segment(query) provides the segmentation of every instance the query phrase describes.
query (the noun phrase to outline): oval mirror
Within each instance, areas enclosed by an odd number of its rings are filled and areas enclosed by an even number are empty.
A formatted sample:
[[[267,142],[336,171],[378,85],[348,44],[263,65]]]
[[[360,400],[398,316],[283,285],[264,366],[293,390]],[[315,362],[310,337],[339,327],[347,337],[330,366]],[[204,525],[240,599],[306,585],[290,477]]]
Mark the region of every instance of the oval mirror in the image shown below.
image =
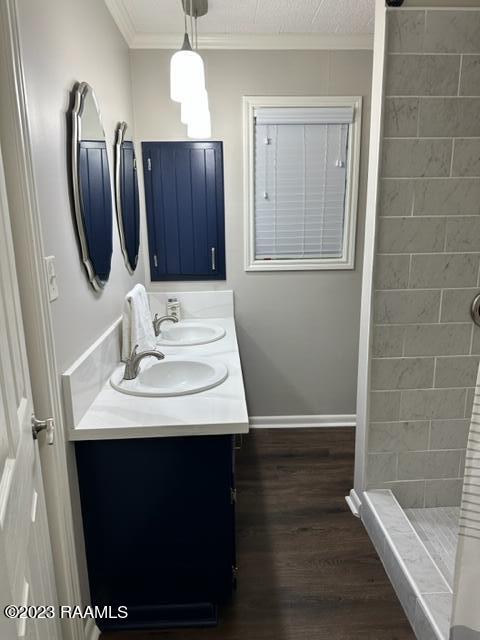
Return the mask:
[[[117,128],[115,151],[115,186],[117,219],[121,246],[126,266],[131,275],[135,270],[138,262],[140,225],[139,202],[137,175],[137,166],[133,141],[131,137],[127,132],[128,126],[123,121]]]
[[[76,224],[81,248],[82,259],[92,286],[97,290],[102,289],[108,280],[111,268],[112,246],[112,201],[110,176],[106,140],[94,91],[87,83],[81,82],[74,90],[74,105],[72,111],[72,180]]]

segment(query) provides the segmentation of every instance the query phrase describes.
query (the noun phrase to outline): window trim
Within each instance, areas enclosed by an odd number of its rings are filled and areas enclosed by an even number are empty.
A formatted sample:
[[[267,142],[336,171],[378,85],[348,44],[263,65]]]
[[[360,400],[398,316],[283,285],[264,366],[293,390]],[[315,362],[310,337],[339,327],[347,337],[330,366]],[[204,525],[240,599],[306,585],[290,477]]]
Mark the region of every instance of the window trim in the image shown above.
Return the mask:
[[[357,218],[360,160],[361,123],[362,111],[362,96],[243,96],[243,116],[244,122],[243,137],[244,205],[244,249],[245,271],[257,272],[274,271],[324,270],[352,270],[355,266],[355,249]],[[316,258],[259,260],[255,258],[255,201],[254,142],[255,138],[254,119],[254,109],[265,107],[340,107],[351,105],[354,109],[354,120],[349,129],[349,141],[347,161],[346,215],[347,222],[345,228],[342,258]]]

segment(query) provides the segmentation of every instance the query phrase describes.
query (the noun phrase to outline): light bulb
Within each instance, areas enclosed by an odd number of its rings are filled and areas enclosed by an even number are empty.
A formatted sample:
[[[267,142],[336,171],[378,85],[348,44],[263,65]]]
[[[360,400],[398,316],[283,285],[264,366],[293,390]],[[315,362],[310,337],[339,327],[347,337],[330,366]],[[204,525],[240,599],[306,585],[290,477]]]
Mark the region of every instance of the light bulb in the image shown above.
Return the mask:
[[[181,50],[172,55],[170,65],[170,94],[172,101],[181,102],[194,98],[201,90],[205,88],[205,77],[203,60],[200,55],[191,49],[187,33],[185,36],[184,43]]]

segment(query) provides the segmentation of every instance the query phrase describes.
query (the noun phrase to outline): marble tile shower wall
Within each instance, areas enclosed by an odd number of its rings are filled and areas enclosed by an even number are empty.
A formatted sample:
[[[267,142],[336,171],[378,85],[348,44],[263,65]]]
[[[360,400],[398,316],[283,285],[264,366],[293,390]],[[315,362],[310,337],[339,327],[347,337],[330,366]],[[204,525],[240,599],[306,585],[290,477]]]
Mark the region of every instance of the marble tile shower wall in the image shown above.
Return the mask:
[[[391,10],[388,19],[388,49],[385,84],[385,113],[380,206],[374,278],[374,316],[370,416],[367,473],[369,487],[390,488],[405,507],[458,505],[460,499],[466,443],[480,352],[480,329],[470,319],[470,305],[480,286],[480,10],[411,10]]]

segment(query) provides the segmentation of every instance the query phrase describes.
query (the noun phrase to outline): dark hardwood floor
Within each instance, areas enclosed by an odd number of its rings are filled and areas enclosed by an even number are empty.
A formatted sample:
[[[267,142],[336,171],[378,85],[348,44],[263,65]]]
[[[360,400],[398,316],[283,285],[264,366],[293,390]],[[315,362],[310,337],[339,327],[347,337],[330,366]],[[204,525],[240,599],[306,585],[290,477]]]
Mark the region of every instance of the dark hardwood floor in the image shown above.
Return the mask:
[[[349,428],[332,429],[255,430],[246,437],[237,457],[238,589],[232,604],[222,610],[220,624],[217,628],[133,633],[103,634],[102,640],[145,640],[155,638],[180,640],[414,640],[414,635],[362,524],[349,511],[344,499],[353,484],[354,430]]]

